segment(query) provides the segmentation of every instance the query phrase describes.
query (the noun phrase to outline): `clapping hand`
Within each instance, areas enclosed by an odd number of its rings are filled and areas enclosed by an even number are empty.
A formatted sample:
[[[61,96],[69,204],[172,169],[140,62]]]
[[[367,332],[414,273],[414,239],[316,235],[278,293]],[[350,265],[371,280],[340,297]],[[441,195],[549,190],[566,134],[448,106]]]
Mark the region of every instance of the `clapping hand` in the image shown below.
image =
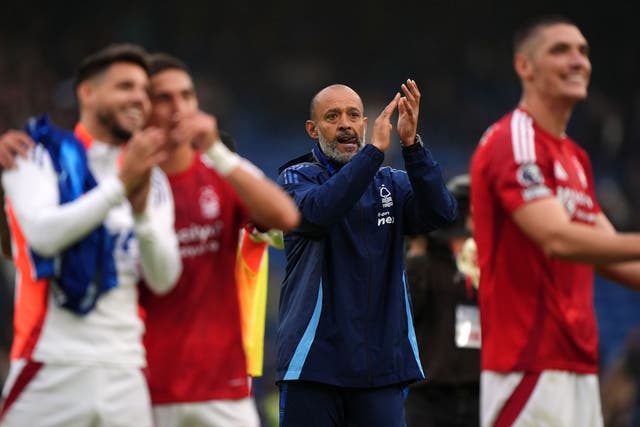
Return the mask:
[[[167,158],[167,153],[165,149],[166,141],[166,135],[161,129],[150,127],[135,133],[125,148],[122,165],[120,169],[119,177],[125,188],[125,192],[130,202],[135,213],[140,213],[144,211],[146,205],[146,201],[150,186],[151,169]]]
[[[169,135],[172,140],[181,143],[191,143],[197,149],[205,151],[219,139],[217,120],[214,116],[200,111],[194,112],[177,118],[174,127],[170,130]]]
[[[401,95],[397,92],[393,99],[384,109],[376,119],[374,123],[372,139],[371,140],[371,144],[382,151],[386,151],[390,144],[391,130],[392,130],[391,117],[397,106]]]
[[[404,95],[398,100],[398,109],[399,113],[397,125],[397,129],[399,137],[403,146],[409,146],[413,144],[416,138],[420,101],[421,95],[415,80],[407,79],[406,84],[402,84],[401,88]]]

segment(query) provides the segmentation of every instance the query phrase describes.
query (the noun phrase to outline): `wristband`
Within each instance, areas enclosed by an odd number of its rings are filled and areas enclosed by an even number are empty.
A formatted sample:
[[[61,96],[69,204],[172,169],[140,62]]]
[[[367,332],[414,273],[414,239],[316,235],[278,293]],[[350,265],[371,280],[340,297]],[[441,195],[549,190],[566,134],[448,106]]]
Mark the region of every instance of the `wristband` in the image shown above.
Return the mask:
[[[223,176],[229,175],[239,164],[241,159],[239,155],[231,151],[225,146],[223,142],[218,139],[206,152],[207,157],[210,159],[214,168]]]

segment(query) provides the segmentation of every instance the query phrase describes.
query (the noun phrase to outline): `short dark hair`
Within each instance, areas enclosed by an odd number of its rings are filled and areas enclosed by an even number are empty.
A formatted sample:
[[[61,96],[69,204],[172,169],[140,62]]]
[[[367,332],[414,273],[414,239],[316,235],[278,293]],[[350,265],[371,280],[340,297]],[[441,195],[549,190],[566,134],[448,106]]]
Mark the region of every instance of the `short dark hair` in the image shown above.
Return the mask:
[[[538,16],[529,19],[522,24],[516,31],[513,38],[513,52],[516,53],[521,49],[525,42],[529,40],[539,29],[558,24],[566,24],[576,26],[575,22],[565,16],[558,14],[548,14],[544,15]]]
[[[102,49],[91,54],[83,59],[76,71],[74,82],[75,88],[81,83],[103,72],[114,63],[123,62],[138,65],[149,75],[148,54],[144,48],[136,44],[124,43],[112,44]]]
[[[158,53],[154,53],[149,55],[149,62],[150,76],[153,76],[163,71],[171,69],[177,69],[185,72],[190,75],[189,69],[185,62],[176,57],[164,52],[160,52]]]

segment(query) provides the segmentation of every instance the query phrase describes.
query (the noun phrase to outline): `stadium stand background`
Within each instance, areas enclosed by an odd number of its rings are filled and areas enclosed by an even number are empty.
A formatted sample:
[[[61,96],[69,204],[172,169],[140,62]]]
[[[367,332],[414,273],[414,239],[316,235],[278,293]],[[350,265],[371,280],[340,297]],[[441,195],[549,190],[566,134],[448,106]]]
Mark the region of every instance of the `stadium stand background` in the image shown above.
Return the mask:
[[[198,1],[138,3],[115,0],[108,2],[71,2],[4,2],[0,16],[0,130],[22,126],[29,115],[47,111],[59,125],[71,127],[77,115],[71,81],[75,65],[85,54],[113,42],[135,42],[152,51],[165,51],[180,56],[192,67],[202,107],[218,116],[220,125],[236,137],[239,151],[275,179],[277,167],[284,161],[310,149],[311,143],[304,131],[310,97],[327,83],[344,82],[362,94],[367,114],[373,119],[407,77],[417,80],[423,94],[420,129],[425,141],[432,147],[448,178],[466,171],[470,154],[487,125],[518,103],[519,87],[511,65],[511,33],[527,15],[559,11],[577,21],[592,46],[593,73],[589,99],[577,107],[568,132],[593,156],[599,201],[619,230],[640,230],[640,87],[640,46],[637,42],[635,14],[631,13],[632,2],[612,1],[588,5],[583,2],[543,1],[527,5],[502,1],[374,2],[295,2],[290,0],[213,2]],[[597,278],[595,305],[599,320],[603,369],[616,355],[629,331],[640,323],[640,295]],[[256,384],[259,397],[273,391],[273,363],[278,287],[283,272],[284,254],[272,251],[264,378]],[[0,351],[5,352],[11,338],[12,269],[3,262],[0,286]],[[386,163],[399,167],[397,146],[387,157]],[[0,379],[7,365],[3,359],[0,363]]]

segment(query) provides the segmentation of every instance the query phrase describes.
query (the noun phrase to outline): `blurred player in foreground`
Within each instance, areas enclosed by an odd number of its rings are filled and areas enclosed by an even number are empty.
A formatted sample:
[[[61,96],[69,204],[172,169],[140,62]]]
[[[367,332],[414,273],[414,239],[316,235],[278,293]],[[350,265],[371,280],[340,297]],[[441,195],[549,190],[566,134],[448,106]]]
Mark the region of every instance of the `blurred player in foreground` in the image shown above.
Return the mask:
[[[471,163],[471,197],[475,239],[477,243],[480,272],[479,296],[482,332],[481,373],[481,426],[552,425],[562,427],[601,427],[602,421],[598,379],[598,334],[593,304],[593,283],[594,267],[605,277],[636,288],[640,285],[640,233],[617,233],[596,201],[591,164],[587,153],[565,134],[574,105],[586,97],[591,71],[588,42],[577,26],[563,17],[543,17],[527,24],[518,31],[514,40],[514,67],[523,88],[519,105],[487,130],[474,153]]]
[[[144,338],[148,361],[148,376],[156,427],[175,426],[259,426],[258,414],[251,394],[242,332],[241,313],[236,282],[236,261],[240,231],[249,221],[261,230],[275,229],[288,230],[297,225],[300,213],[288,195],[254,166],[230,150],[220,141],[216,118],[200,110],[192,79],[184,62],[166,54],[151,55],[151,90],[152,104],[151,125],[163,129],[168,140],[169,156],[161,165],[168,176],[174,194],[176,225],[183,265],[183,272],[175,289],[165,296],[142,291],[141,304],[145,312],[147,331]]]
[[[12,234],[13,258],[17,269],[13,343],[10,372],[3,391],[2,426],[76,427],[89,426],[111,426],[152,427],[149,393],[142,370],[146,362],[142,344],[143,324],[138,314],[138,282],[143,278],[152,292],[167,293],[179,277],[181,266],[173,220],[174,210],[171,191],[165,175],[156,165],[165,159],[165,138],[161,130],[150,127],[143,130],[150,110],[148,68],[145,50],[133,45],[113,45],[89,56],[79,66],[76,79],[80,119],[73,133],[59,130],[44,116],[30,122],[26,132],[8,131],[0,139],[3,152],[22,153],[19,157],[4,156],[2,183],[8,202],[7,211]]]

